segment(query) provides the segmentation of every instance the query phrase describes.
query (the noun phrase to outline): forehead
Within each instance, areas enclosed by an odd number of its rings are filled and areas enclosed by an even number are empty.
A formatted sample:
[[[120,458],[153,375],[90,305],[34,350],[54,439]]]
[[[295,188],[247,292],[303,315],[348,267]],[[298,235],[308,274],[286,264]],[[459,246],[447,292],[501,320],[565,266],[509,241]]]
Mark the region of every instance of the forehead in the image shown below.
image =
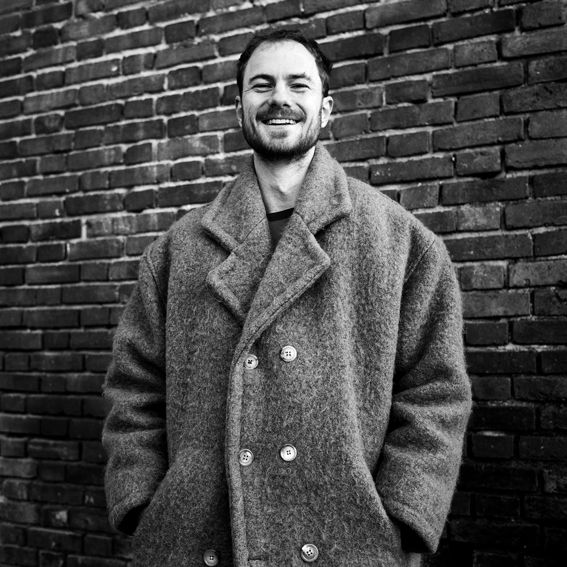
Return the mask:
[[[274,76],[274,77],[304,74],[316,81],[320,81],[317,65],[314,56],[301,44],[294,41],[286,41],[276,42],[267,42],[260,45],[253,53],[246,66],[244,74],[244,83],[257,74]]]

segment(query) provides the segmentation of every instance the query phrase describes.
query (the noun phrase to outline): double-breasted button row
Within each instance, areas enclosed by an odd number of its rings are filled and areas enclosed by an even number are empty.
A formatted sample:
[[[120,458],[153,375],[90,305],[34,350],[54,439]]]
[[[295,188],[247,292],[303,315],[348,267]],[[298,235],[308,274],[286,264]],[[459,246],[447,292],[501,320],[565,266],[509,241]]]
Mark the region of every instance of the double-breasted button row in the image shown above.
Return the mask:
[[[203,557],[203,561],[206,566],[210,567],[214,567],[218,565],[219,563],[219,558],[217,552],[213,549],[208,549],[204,552]]]
[[[280,456],[284,461],[289,462],[293,461],[297,456],[297,450],[294,446],[290,444],[285,444],[280,450]],[[254,454],[250,449],[244,448],[239,451],[239,461],[240,465],[245,466],[251,465],[254,460]]]
[[[280,357],[283,361],[288,362],[293,362],[297,357],[297,352],[296,348],[290,345],[285,345],[280,351]],[[245,357],[243,364],[246,369],[251,370],[255,369],[258,365],[259,361],[257,356],[250,353]]]

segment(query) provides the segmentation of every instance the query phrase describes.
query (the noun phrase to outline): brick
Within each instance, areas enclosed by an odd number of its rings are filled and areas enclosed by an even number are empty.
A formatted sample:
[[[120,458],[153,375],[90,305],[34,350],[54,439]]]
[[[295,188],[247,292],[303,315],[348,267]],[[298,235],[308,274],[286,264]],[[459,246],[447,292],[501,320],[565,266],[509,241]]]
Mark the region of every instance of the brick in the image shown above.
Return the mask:
[[[162,41],[163,35],[163,30],[160,28],[151,28],[125,34],[112,36],[104,40],[105,53],[121,52],[139,48],[153,46],[158,44]]]
[[[559,111],[548,111],[531,114],[529,121],[529,130],[528,130],[530,138],[544,138],[563,137],[567,136],[567,110],[561,110]]]
[[[126,151],[124,155],[124,163],[127,165],[142,163],[152,161],[152,144],[150,143],[137,144],[139,145],[129,147]]]
[[[329,10],[332,10],[349,6],[357,5],[359,3],[355,0],[303,0],[303,14],[312,14]]]
[[[528,86],[517,89],[510,90],[504,93],[502,99],[502,105],[505,113],[529,112],[534,111],[567,107],[567,83],[557,83],[555,84]]]
[[[511,58],[522,57],[567,50],[567,30],[563,28],[537,31],[520,35],[505,36],[502,40],[502,55],[506,58]]]
[[[513,431],[527,431],[534,430],[536,425],[536,414],[535,409],[532,405],[501,403],[496,403],[493,405],[480,405],[476,407],[471,417],[469,424],[470,429]]]
[[[55,28],[50,26],[33,32],[33,40],[32,45],[34,49],[39,49],[49,47],[56,45],[59,41],[59,37],[58,30]]]
[[[170,1],[162,2],[156,5],[148,6],[148,19],[150,23],[174,19],[187,14],[193,14],[208,11],[210,6],[209,0],[174,0]]]
[[[88,64],[83,64],[77,67],[72,67],[65,70],[65,84],[71,84],[94,81],[98,79],[108,78],[118,76],[120,75],[120,60],[114,59]]]
[[[145,8],[134,8],[134,9],[122,11],[117,13],[118,24],[121,28],[125,28],[138,27],[144,24],[146,20],[146,12]]]
[[[76,442],[41,439],[31,439],[28,445],[28,452],[30,457],[37,459],[46,459],[70,461],[78,460],[80,457],[80,445]]]
[[[193,134],[199,131],[197,115],[192,114],[170,119],[167,122],[167,132],[169,137],[173,138]]]
[[[455,211],[449,210],[442,211],[431,211],[415,212],[414,215],[429,229],[438,234],[450,232],[454,231],[456,227],[456,218]]]
[[[531,256],[532,246],[530,235],[526,234],[508,234],[486,235],[479,234],[474,236],[450,236],[445,239],[445,243],[454,261],[469,261],[508,258],[519,258],[527,256]]]
[[[347,63],[333,66],[332,73],[331,71],[330,85],[332,89],[337,89],[346,86],[356,85],[365,82],[366,78],[366,64],[362,62],[357,62],[353,63]]]
[[[502,463],[497,464],[475,463],[466,463],[461,468],[460,485],[461,489],[476,491],[486,489],[490,490],[509,491],[534,491],[537,487],[537,471],[522,465]]]
[[[201,176],[202,172],[202,165],[201,161],[193,160],[188,160],[186,161],[178,162],[173,165],[171,174],[173,180],[186,180],[195,179]],[[206,175],[211,175],[208,171]]]
[[[463,290],[480,289],[500,289],[504,287],[506,272],[506,267],[502,264],[489,264],[483,263],[464,266],[460,268],[459,273],[461,286]]]
[[[327,30],[328,34],[336,34],[348,31],[359,30],[364,29],[364,9],[361,10],[338,14],[327,18],[326,20]]]
[[[151,117],[153,114],[153,99],[144,99],[142,100],[137,100],[127,101],[124,107],[124,118],[136,118]]]
[[[382,136],[371,136],[367,137],[361,137],[355,140],[334,143],[326,146],[333,157],[339,161],[353,161],[375,157],[378,157],[385,154],[386,148],[386,139]]]
[[[261,7],[251,7],[253,8],[242,9],[231,12],[226,12],[215,15],[202,18],[199,21],[199,34],[205,36],[212,34],[216,34],[235,29],[244,26],[250,26],[263,23],[263,11]]]
[[[520,498],[516,496],[507,496],[480,494],[475,496],[475,507],[479,516],[496,518],[497,517],[507,518],[520,516]],[[509,436],[509,440],[513,442],[513,438]],[[504,449],[508,449],[507,444]],[[498,456],[494,456],[493,458],[498,458]],[[484,562],[482,565],[486,565]]]
[[[465,344],[472,346],[504,345],[508,343],[508,327],[506,322],[469,321],[467,321],[465,327]]]
[[[368,132],[368,116],[366,112],[360,112],[362,113],[351,114],[334,118],[331,127],[334,139],[340,139],[346,137],[359,135]]]
[[[113,144],[127,142],[135,142],[146,139],[159,138],[163,138],[165,133],[165,126],[163,120],[159,119],[133,122],[117,125],[108,126],[105,131],[103,140],[105,144]]]
[[[464,231],[500,229],[501,207],[499,204],[490,204],[488,205],[480,205],[474,206],[468,205],[461,207],[457,211],[457,230]]]
[[[421,20],[438,16],[444,15],[446,8],[446,4],[445,0],[435,0],[425,3],[418,0],[408,0],[393,3],[389,3],[374,7],[368,8],[366,12],[366,22],[367,28],[383,27],[396,24]]]
[[[391,104],[403,102],[421,102],[427,100],[429,91],[429,86],[427,80],[412,80],[410,81],[406,81],[387,84],[385,88],[385,98],[387,103]]]
[[[464,44],[459,44],[455,46],[455,66],[460,67],[474,65],[478,65],[484,63],[489,63],[497,61],[498,57],[496,42],[492,40],[486,41],[468,42]]]
[[[371,130],[403,129],[418,126],[434,125],[450,123],[453,121],[453,103],[449,101],[420,104],[405,105],[394,108],[385,108],[372,112],[370,119],[370,124]]]
[[[523,127],[522,120],[517,118],[503,118],[499,119],[468,123],[437,130],[433,132],[433,146],[435,150],[446,149],[466,148],[474,146],[493,144],[518,140],[522,138],[523,134]]]
[[[60,47],[53,47],[39,50],[24,58],[23,63],[23,69],[27,72],[34,71],[41,68],[65,65],[75,60],[76,58],[76,50],[75,46],[64,46]]]
[[[529,437],[519,437],[519,457],[526,459],[549,460],[564,460],[567,455],[567,437],[555,437],[529,436]]]
[[[301,15],[302,7],[299,0],[285,0],[279,2],[267,4],[264,8],[265,16],[267,21],[271,22]]]
[[[335,109],[339,112],[343,112],[382,106],[383,96],[383,92],[381,87],[374,86],[371,88],[358,88],[338,91],[333,94]]]
[[[194,136],[187,138],[178,138],[158,143],[158,160],[175,160],[182,157],[201,155],[209,155],[218,153],[220,149],[220,143],[217,135],[206,134],[201,136]]]
[[[482,351],[469,351],[467,354],[467,364],[469,372],[475,374],[513,374],[534,373],[536,370],[536,353],[531,351],[504,351],[500,350]]]
[[[155,192],[150,189],[146,189],[142,190],[129,191],[124,198],[124,206],[127,211],[141,211],[147,208],[153,208],[155,205]]]
[[[252,32],[246,32],[240,34],[230,35],[219,40],[218,45],[218,51],[221,56],[236,54],[240,54],[244,49],[246,45],[251,38],[253,34]]]
[[[514,342],[521,344],[562,344],[567,342],[567,327],[564,320],[538,318],[536,319],[521,319],[513,322],[512,331],[512,335]]]
[[[0,82],[0,99],[18,95],[23,95],[29,92],[33,89],[33,79],[29,76],[25,76]]]
[[[107,238],[105,239],[97,239],[90,241],[84,241],[70,242],[68,250],[68,258],[70,261],[99,258],[107,258],[118,257],[122,255],[123,246],[123,242],[114,238]]]
[[[483,400],[508,400],[511,396],[511,379],[507,377],[497,376],[477,376],[471,378],[473,395],[474,399]]]
[[[530,295],[528,291],[520,290],[504,290],[502,291],[476,291],[464,292],[463,297],[463,312],[465,318],[486,317],[499,317],[525,315],[530,314]]]
[[[61,28],[61,37],[64,42],[75,41],[97,37],[107,34],[115,30],[116,26],[116,17],[113,15],[107,15],[98,18],[76,19],[69,21]]]
[[[553,81],[558,81],[567,78],[567,56],[557,56],[528,62],[528,80],[529,84]]]
[[[181,186],[169,187],[161,187],[158,191],[158,202],[160,207],[180,206],[190,204],[195,204],[206,203],[214,199],[222,187],[221,181],[207,181],[187,184]]]
[[[545,260],[547,261],[523,262],[518,262],[510,267],[510,285],[516,287],[531,286],[554,285],[558,284],[564,281],[567,270],[567,262],[563,260]]]
[[[445,205],[461,204],[466,203],[496,201],[527,198],[529,192],[528,179],[524,177],[514,177],[516,178],[451,182],[446,182],[441,185],[441,203]]]
[[[514,169],[520,169],[550,165],[556,165],[567,164],[567,139],[549,140],[528,141],[510,145],[505,148],[505,158],[507,166]]]
[[[379,185],[401,181],[411,181],[449,177],[453,175],[453,168],[450,156],[444,157],[429,157],[388,163],[384,163],[371,165],[371,183]]]
[[[155,68],[160,69],[175,66],[183,63],[187,63],[214,58],[216,54],[214,44],[207,40],[190,46],[177,46],[173,48],[161,50],[156,54]]]
[[[17,264],[15,263],[23,264],[34,261],[36,249],[32,246],[12,245],[4,245],[2,255],[0,258],[0,264]]]
[[[423,51],[392,55],[370,59],[368,63],[368,75],[370,80],[378,80],[387,78],[426,73],[430,71],[447,68],[451,66],[451,55],[448,49],[443,48],[441,49],[431,49]]]
[[[376,55],[383,53],[384,47],[384,36],[379,33],[366,33],[358,36],[324,42],[320,42],[320,47],[325,54],[332,62],[361,57],[366,57]]]
[[[542,372],[549,374],[558,373],[564,373],[567,363],[567,352],[563,350],[549,350],[541,352],[541,364]]]
[[[79,170],[92,169],[121,163],[123,159],[122,151],[120,147],[114,146],[116,147],[104,147],[100,149],[91,150],[73,153],[68,157],[68,166],[69,170]]]
[[[174,95],[157,98],[156,109],[157,114],[170,114],[182,112],[192,112],[203,109],[218,106],[220,95],[220,89],[217,87],[210,87],[193,91],[180,95]]]
[[[535,174],[533,178],[534,197],[546,197],[567,194],[567,173],[561,172],[550,172],[552,173]]]
[[[405,208],[409,210],[424,208],[435,207],[438,203],[438,198],[439,190],[437,184],[419,184],[417,185],[403,188],[400,192],[400,196],[399,203]]]
[[[76,110],[67,112],[65,116],[65,126],[71,129],[100,124],[105,124],[117,121],[121,118],[122,112],[122,104],[112,103],[113,104],[103,105],[86,109]]]
[[[558,25],[565,23],[565,16],[563,12],[561,2],[554,0],[545,0],[526,6],[522,9],[521,20],[521,27],[525,29],[534,29]]]
[[[542,429],[557,430],[567,430],[567,411],[565,407],[543,407],[541,414],[541,425]]]
[[[560,288],[556,288],[552,289],[542,289],[534,291],[534,315],[567,315],[567,291]]]
[[[392,135],[388,137],[388,141],[387,152],[390,157],[399,157],[428,153],[430,145],[429,138],[430,136],[428,132],[415,132],[415,133]]]
[[[244,155],[230,156],[218,158],[206,158],[204,166],[204,172],[205,176],[213,176],[236,175],[241,171],[245,163],[249,163],[250,155]],[[201,166],[199,166],[199,174],[201,171]],[[192,168],[197,167],[192,165]]]
[[[12,521],[16,520],[20,523],[27,524],[37,524],[39,520],[39,506],[35,504],[23,502],[12,502],[8,501],[0,504],[0,519],[6,521]],[[23,548],[18,548],[18,554],[20,554]],[[33,556],[35,559],[35,549]]]
[[[464,176],[483,175],[500,172],[501,168],[501,158],[499,148],[487,148],[472,151],[460,152],[456,154],[456,171],[457,175]]]
[[[537,200],[535,201],[529,201],[507,205],[505,210],[506,226],[510,228],[531,227],[544,225],[567,224],[567,203],[555,200]]]
[[[462,97],[458,100],[456,117],[457,121],[464,121],[490,117],[498,116],[500,111],[499,95],[496,93],[481,93],[483,94],[471,95]]]
[[[513,457],[514,453],[514,436],[499,433],[484,432],[472,436],[472,453],[474,457],[480,458],[503,459],[509,459]],[[479,514],[484,516],[489,515],[500,515],[507,516],[510,514],[509,510],[503,509],[501,499],[507,497],[499,497],[497,506],[493,512],[485,505],[477,505]],[[519,501],[517,501],[518,513],[519,511]]]
[[[433,42],[437,44],[451,42],[480,36],[500,33],[514,30],[515,24],[515,11],[511,9],[504,9],[495,11],[487,12],[476,15],[450,19],[450,20],[434,23],[432,27],[433,38]]]
[[[140,74],[144,71],[153,69],[156,55],[153,53],[140,53],[124,57],[122,64],[123,74],[126,75]]]
[[[508,63],[470,69],[434,74],[432,86],[432,92],[434,96],[442,96],[485,91],[521,85],[524,80],[524,71],[521,63]]]
[[[228,110],[217,110],[201,113],[198,118],[198,129],[200,132],[204,132],[216,130],[224,130],[238,127],[238,121],[235,113],[233,109]]]
[[[157,182],[165,181],[168,177],[169,173],[168,168],[165,164],[155,164],[151,165],[136,166],[120,170],[115,170],[110,173],[110,187],[130,187],[140,185],[144,185],[153,184]]]
[[[390,53],[411,49],[429,46],[431,41],[430,36],[430,28],[426,25],[417,25],[414,26],[392,30],[389,35],[389,49]]]
[[[544,487],[545,492],[552,493],[567,493],[567,471],[563,468],[558,467],[556,468],[550,468],[546,467],[543,471]]]

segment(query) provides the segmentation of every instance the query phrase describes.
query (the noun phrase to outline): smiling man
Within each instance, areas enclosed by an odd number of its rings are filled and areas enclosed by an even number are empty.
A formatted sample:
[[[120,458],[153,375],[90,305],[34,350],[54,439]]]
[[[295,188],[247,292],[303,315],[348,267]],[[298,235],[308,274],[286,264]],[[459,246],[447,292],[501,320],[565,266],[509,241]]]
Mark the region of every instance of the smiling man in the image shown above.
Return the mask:
[[[253,154],[237,179],[205,207],[190,211],[147,249],[141,258],[139,280],[116,331],[113,358],[103,390],[111,406],[103,431],[103,442],[109,456],[105,480],[110,521],[117,530],[133,534],[134,566],[172,566],[296,567],[310,563],[327,567],[414,566],[438,545],[457,479],[462,443],[470,408],[470,388],[464,365],[459,293],[453,268],[442,242],[401,207],[368,185],[350,178],[317,140],[329,119],[333,100],[328,94],[330,65],[316,43],[295,32],[279,31],[254,36],[238,63],[236,113]]]

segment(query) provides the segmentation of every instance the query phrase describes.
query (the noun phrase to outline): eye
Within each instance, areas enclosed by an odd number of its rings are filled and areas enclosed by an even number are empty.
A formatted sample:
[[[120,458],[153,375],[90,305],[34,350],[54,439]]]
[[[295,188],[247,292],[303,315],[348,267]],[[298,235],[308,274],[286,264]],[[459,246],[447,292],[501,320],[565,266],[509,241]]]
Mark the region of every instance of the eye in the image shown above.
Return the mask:
[[[256,91],[263,92],[271,89],[272,88],[270,84],[268,83],[256,83],[252,85],[252,89]]]
[[[303,83],[294,83],[290,86],[295,90],[305,90],[309,88],[309,87],[307,84]]]

